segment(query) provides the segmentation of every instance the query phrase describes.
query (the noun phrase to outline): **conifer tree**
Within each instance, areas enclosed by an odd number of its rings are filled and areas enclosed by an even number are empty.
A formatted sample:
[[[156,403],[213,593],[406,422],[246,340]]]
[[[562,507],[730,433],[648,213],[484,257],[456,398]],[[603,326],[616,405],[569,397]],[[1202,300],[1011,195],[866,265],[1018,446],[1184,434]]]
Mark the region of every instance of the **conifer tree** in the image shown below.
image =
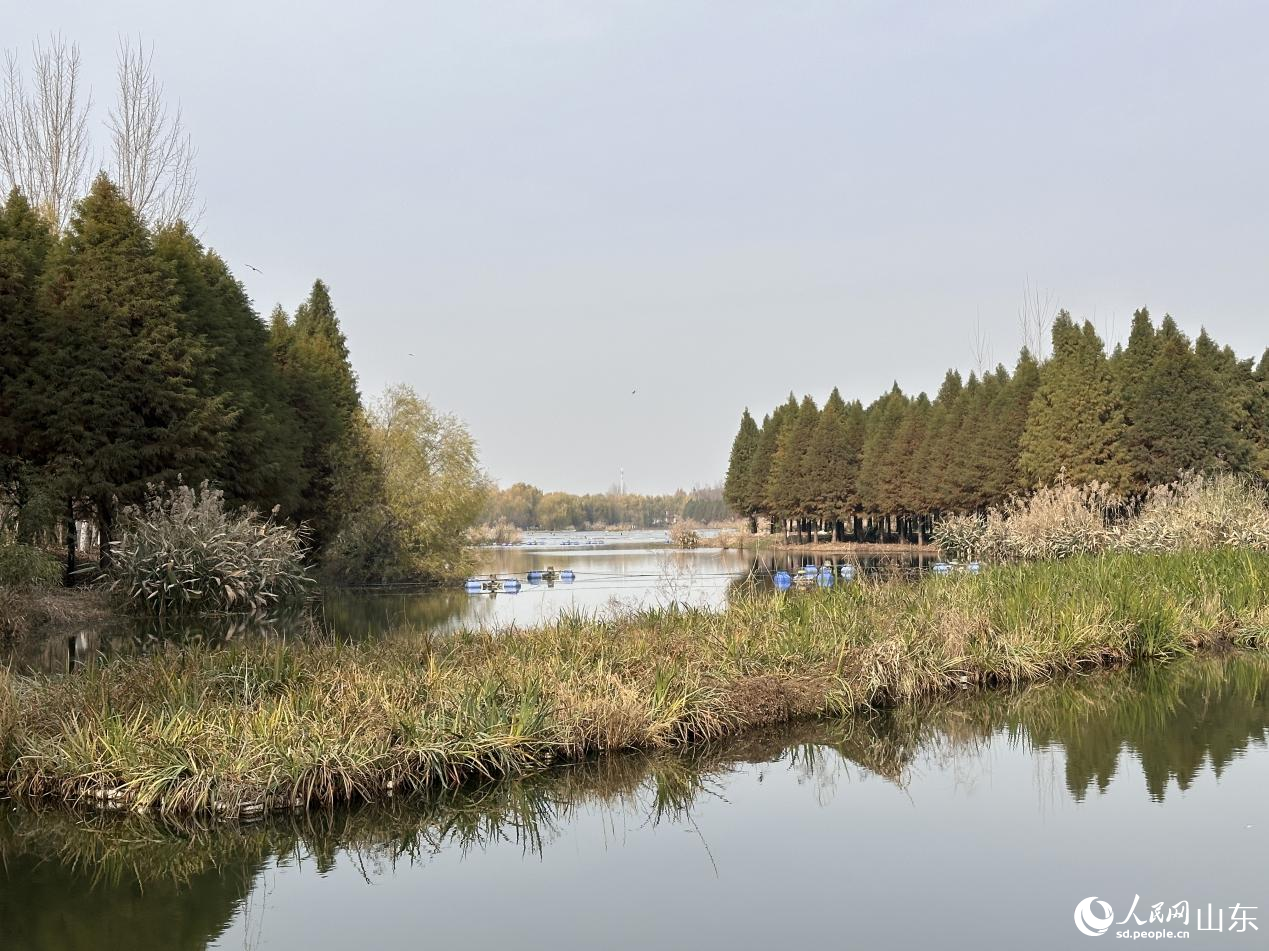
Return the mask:
[[[108,561],[117,507],[142,500],[147,483],[183,479],[192,483],[211,475],[223,449],[217,423],[224,410],[223,401],[199,393],[196,368],[204,356],[197,339],[184,331],[176,288],[155,254],[149,232],[112,182],[101,174],[77,207],[65,238],[50,257],[41,300],[50,316],[38,363],[45,388],[47,456],[62,499],[87,506],[96,520],[101,534],[103,568]]]
[[[949,369],[932,404],[926,439],[918,454],[918,467],[922,484],[922,495],[928,500],[932,514],[952,510],[957,487],[953,480],[954,468],[951,462],[956,452],[956,444],[964,414],[963,383],[959,372]]]
[[[889,392],[867,408],[867,431],[863,448],[859,481],[863,510],[874,515],[893,515],[894,486],[898,483],[891,470],[894,463],[893,448],[896,435],[901,424],[907,400],[896,381]]]
[[[1027,477],[1043,482],[1053,482],[1063,470],[1070,481],[1078,483],[1101,481],[1120,489],[1126,487],[1127,475],[1121,442],[1126,426],[1119,388],[1112,376],[1102,344],[1090,322],[1078,327],[1066,311],[1060,312],[1053,324],[1053,357],[1042,367],[1039,383],[1022,436],[1020,462]]]
[[[310,526],[316,547],[322,547],[334,537],[344,516],[373,503],[377,497],[379,478],[370,448],[370,433],[349,359],[347,345],[325,284],[319,279],[291,323],[275,310],[271,323],[271,343],[290,403],[299,419],[302,436],[302,473],[306,491],[295,515]]]
[[[774,517],[776,513],[768,491],[773,462],[777,451],[780,433],[787,420],[796,417],[798,404],[791,392],[785,403],[778,407],[764,420],[750,469],[749,480],[750,505],[754,511]]]
[[[862,447],[862,409],[857,402],[848,407],[835,387],[820,413],[808,452],[803,491],[809,501],[807,508],[811,515],[836,523],[851,515],[857,506],[857,483],[859,458]]]
[[[201,338],[204,349],[198,381],[204,395],[222,397],[225,409],[221,422],[225,440],[225,455],[214,476],[232,504],[249,503],[264,511],[278,504],[288,516],[298,507],[305,487],[300,479],[300,446],[297,417],[286,401],[281,377],[269,351],[269,332],[254,311],[244,289],[218,255],[205,249],[182,222],[156,234],[155,251],[175,278],[187,331]]]
[[[42,408],[37,403],[38,381],[31,376],[42,334],[41,313],[37,301],[42,271],[53,240],[48,227],[17,189],[12,190],[0,211],[0,385],[0,503],[12,507],[18,514],[16,527],[23,538],[30,535],[32,524],[30,507],[40,464],[36,444],[42,433]]]
[[[1150,368],[1131,390],[1134,399],[1129,411],[1133,423],[1126,435],[1125,446],[1134,489],[1142,493],[1150,486],[1171,481],[1184,471],[1210,469],[1227,461],[1233,449],[1234,435],[1228,421],[1227,406],[1215,372],[1192,352],[1188,341],[1169,316],[1165,318],[1157,337],[1157,348]]]
[[[779,437],[769,479],[768,495],[772,503],[772,513],[783,518],[793,518],[807,515],[807,500],[803,494],[805,466],[808,450],[818,422],[819,412],[812,398],[807,394],[792,416],[786,420]]]
[[[760,436],[757,425],[746,407],[742,414],[740,425],[732,446],[724,486],[724,498],[731,510],[750,519],[752,531],[756,530],[755,518],[757,511],[748,492],[748,475]]]

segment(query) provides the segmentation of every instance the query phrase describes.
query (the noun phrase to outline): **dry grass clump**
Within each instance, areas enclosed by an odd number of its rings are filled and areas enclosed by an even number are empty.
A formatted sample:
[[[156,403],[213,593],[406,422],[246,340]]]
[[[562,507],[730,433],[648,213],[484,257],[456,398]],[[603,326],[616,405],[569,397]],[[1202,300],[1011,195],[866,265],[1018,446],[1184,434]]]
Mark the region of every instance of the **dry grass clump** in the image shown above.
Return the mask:
[[[1244,479],[1228,474],[1204,477],[1190,476],[1171,484],[1152,489],[1139,513],[1122,525],[1116,533],[1114,548],[1135,552],[1149,552],[1230,547],[1269,551],[1269,493]]]
[[[260,611],[305,594],[311,582],[305,564],[306,547],[301,531],[248,510],[227,510],[222,492],[204,483],[197,488],[183,485],[153,489],[144,507],[126,510],[121,526],[121,539],[113,545],[108,583],[133,607],[162,617],[201,612],[237,612]]]
[[[672,546],[682,549],[696,549],[702,545],[701,534],[688,525],[681,522],[674,524],[669,533],[669,541]]]
[[[0,707],[7,719],[0,772],[11,795],[31,800],[58,800],[177,815],[243,816],[351,801],[380,800],[409,790],[453,788],[474,780],[523,775],[550,765],[619,750],[668,750],[794,717],[842,714],[973,686],[1020,683],[1071,671],[1153,657],[1170,657],[1217,645],[1263,646],[1269,638],[1269,555],[1223,549],[1219,552],[1084,556],[1053,563],[1007,565],[976,575],[926,578],[914,584],[873,581],[800,594],[740,598],[721,613],[684,609],[647,611],[610,621],[574,615],[538,629],[406,637],[370,644],[267,643],[167,651],[115,660],[71,677],[0,680]]]
[[[1038,489],[1032,495],[1012,498],[1003,506],[991,509],[984,515],[947,516],[935,526],[935,540],[951,557],[1038,560],[1104,551],[1155,552],[1233,548],[1269,551],[1269,494],[1245,478],[1221,473],[1212,475],[1190,474],[1171,484],[1152,489],[1140,507],[1132,507],[1100,483],[1078,486],[1063,483]]]

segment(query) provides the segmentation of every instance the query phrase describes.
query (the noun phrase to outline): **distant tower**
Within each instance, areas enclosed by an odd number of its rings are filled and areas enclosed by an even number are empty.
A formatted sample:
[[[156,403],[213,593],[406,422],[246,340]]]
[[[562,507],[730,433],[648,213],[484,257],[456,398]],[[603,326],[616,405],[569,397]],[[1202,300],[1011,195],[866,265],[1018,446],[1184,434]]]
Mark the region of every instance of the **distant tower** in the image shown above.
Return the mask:
[[[624,477],[624,466],[619,469],[619,495],[624,496],[625,492]]]

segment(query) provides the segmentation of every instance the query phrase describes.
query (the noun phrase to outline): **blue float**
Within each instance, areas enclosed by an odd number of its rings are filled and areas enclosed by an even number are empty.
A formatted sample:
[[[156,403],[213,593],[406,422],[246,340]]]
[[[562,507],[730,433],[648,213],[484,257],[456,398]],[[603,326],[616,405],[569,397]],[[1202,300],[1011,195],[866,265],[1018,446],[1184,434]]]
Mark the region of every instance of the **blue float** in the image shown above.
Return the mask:
[[[502,589],[504,593],[518,593],[521,589],[522,586],[520,581],[515,579],[506,579],[502,581]]]
[[[855,566],[851,564],[844,564],[840,566],[840,575],[843,580],[852,580],[855,576]]]
[[[977,561],[968,562],[967,569],[970,574],[978,574],[981,569],[981,564]]]
[[[774,578],[775,587],[780,590],[788,590],[792,585],[792,578],[788,571],[781,570],[775,573]]]
[[[835,576],[831,568],[825,568],[820,571],[817,577],[817,584],[821,587],[831,587],[835,581]]]
[[[951,571],[951,565],[946,562],[934,562],[930,569],[936,574],[949,574]]]
[[[570,569],[566,569],[560,572],[559,577],[560,580],[566,582],[571,582],[575,580],[575,572]]]

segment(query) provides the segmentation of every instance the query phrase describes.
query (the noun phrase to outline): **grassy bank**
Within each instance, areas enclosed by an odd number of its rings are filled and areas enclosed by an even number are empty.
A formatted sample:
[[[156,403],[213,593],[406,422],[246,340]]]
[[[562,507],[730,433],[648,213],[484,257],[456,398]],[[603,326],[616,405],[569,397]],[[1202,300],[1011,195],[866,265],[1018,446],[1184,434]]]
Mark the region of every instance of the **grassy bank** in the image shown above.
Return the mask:
[[[1233,646],[1259,648],[1269,641],[1269,554],[1227,551],[1149,555],[1109,554],[994,568],[977,576],[927,577],[913,584],[868,582],[794,595],[741,598],[724,612],[653,611],[609,622],[575,617],[536,630],[403,639],[372,645],[289,643],[170,651],[116,660],[68,678],[0,676],[0,768],[10,795],[29,799],[96,803],[182,815],[245,815],[345,801],[376,800],[417,787],[452,787],[474,778],[518,775],[612,750],[668,748],[798,717],[841,714],[965,687],[1027,682],[1065,672]]]

